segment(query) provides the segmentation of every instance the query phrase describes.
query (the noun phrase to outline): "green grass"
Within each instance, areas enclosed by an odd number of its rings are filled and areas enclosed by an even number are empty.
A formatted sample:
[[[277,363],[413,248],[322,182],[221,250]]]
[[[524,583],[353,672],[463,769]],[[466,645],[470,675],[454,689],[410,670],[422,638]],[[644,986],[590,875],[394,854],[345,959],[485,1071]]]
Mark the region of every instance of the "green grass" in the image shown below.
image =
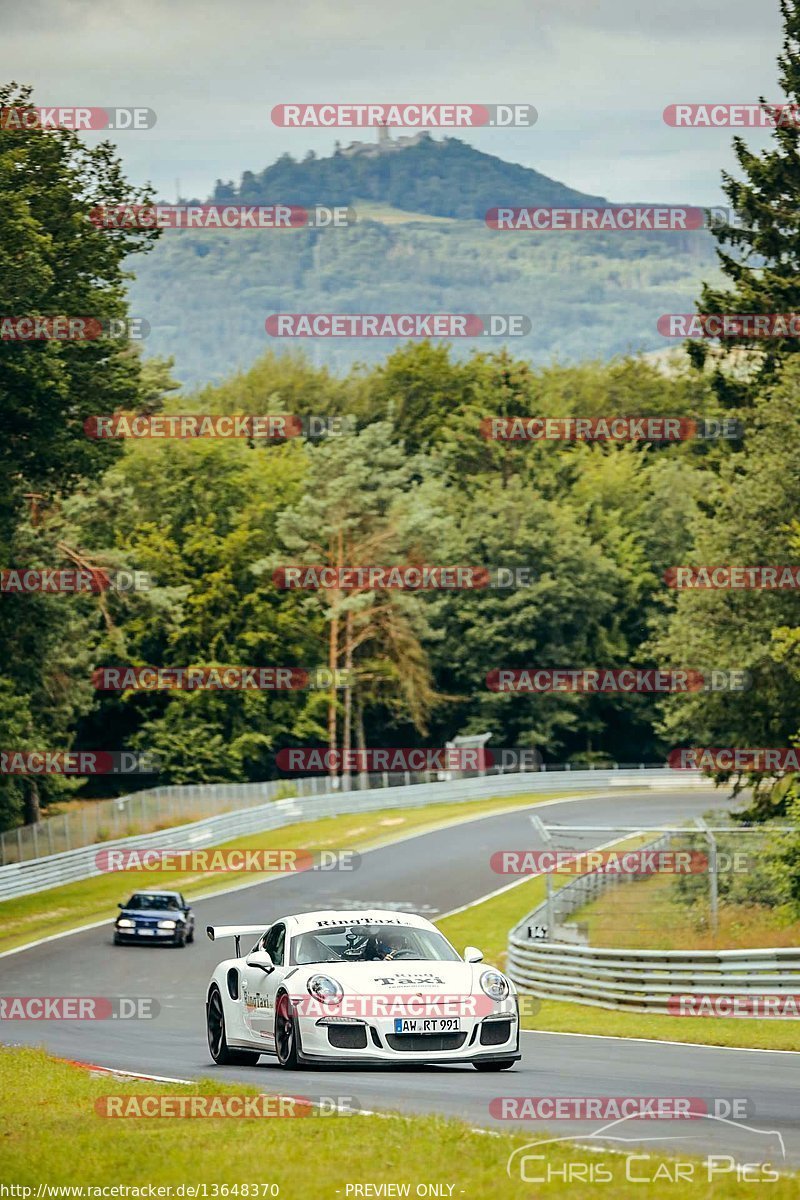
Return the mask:
[[[523,1015],[522,1026],[527,1029],[700,1043],[711,1045],[800,1051],[800,1022],[788,1020],[768,1020],[703,1017],[677,1017],[655,1014],[625,1012],[569,1002],[541,1000],[539,1011]],[[436,922],[445,935],[458,949],[470,944],[483,949],[487,961],[501,968],[505,965],[508,932],[522,916],[545,898],[545,882],[543,877],[534,877],[503,893]],[[568,880],[569,876],[554,876],[556,889]]]
[[[107,917],[110,922],[116,914],[116,905],[138,887],[161,887],[182,891],[189,897],[268,878],[269,874],[188,874],[177,872],[126,871],[110,873],[0,903],[0,951],[15,948],[39,937],[66,931]],[[473,818],[487,813],[529,806],[550,799],[568,797],[558,793],[539,793],[432,806],[418,809],[385,809],[370,813],[342,815],[311,822],[302,822],[267,832],[251,834],[223,844],[229,848],[300,848],[310,850],[341,848],[362,849],[415,832]]]
[[[356,200],[352,206],[355,210],[357,221],[371,220],[385,224],[395,225],[422,222],[429,224],[455,224],[454,218],[437,216],[430,214],[398,209],[386,203],[369,200]]]
[[[771,906],[755,903],[732,903],[724,899],[720,900],[716,935],[711,931],[708,895],[703,894],[688,901],[681,898],[678,887],[680,880],[676,875],[654,875],[607,891],[574,914],[575,919],[587,925],[590,943],[609,947],[698,950],[755,948],[760,947],[797,947],[800,939],[800,919],[789,905]]]
[[[258,1089],[203,1080],[190,1085],[162,1084],[93,1074],[32,1049],[0,1049],[3,1182],[36,1190],[39,1184],[69,1186],[206,1186],[208,1198],[214,1196],[213,1185],[258,1185],[255,1195],[261,1198],[263,1185],[277,1184],[283,1200],[312,1196],[319,1200],[345,1200],[352,1185],[410,1184],[410,1196],[421,1183],[452,1185],[452,1197],[476,1200],[498,1194],[513,1200],[543,1195],[581,1200],[597,1200],[597,1183],[556,1181],[537,1191],[506,1174],[507,1157],[514,1149],[549,1136],[536,1125],[527,1133],[490,1136],[457,1121],[434,1117],[310,1116],[300,1120],[285,1118],[104,1118],[95,1112],[95,1102],[109,1095],[257,1095]],[[681,1162],[694,1162],[696,1178],[693,1182],[651,1184],[645,1195],[687,1200],[751,1197],[754,1186],[722,1178],[709,1186],[705,1164],[681,1154]],[[607,1196],[631,1195],[625,1184],[625,1158],[618,1154],[585,1151],[565,1143],[543,1148],[549,1164],[562,1172],[565,1164],[603,1163],[615,1176]],[[797,1195],[797,1175],[769,1184],[769,1196],[782,1200]],[[316,1095],[335,1095],[340,1090],[335,1073],[319,1073]],[[636,1173],[675,1170],[666,1159],[655,1158],[636,1163]]]

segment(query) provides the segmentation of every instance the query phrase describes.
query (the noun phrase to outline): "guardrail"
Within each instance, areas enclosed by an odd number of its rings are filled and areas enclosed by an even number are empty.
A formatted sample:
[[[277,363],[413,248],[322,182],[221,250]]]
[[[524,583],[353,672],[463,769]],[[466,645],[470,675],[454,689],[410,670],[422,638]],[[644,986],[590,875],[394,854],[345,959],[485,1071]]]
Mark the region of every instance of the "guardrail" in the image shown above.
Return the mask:
[[[382,787],[352,792],[327,791],[323,795],[276,800],[148,834],[109,840],[29,861],[11,863],[0,867],[0,901],[100,875],[95,859],[100,846],[105,850],[127,846],[187,849],[215,845],[251,833],[279,828],[297,822],[310,821],[323,817],[370,811],[382,808],[410,808],[516,794],[604,789],[615,786],[682,787],[709,786],[698,772],[643,767],[629,770],[571,770],[487,775],[479,777],[391,787],[389,796]],[[265,785],[240,785],[245,788],[257,788]]]
[[[800,994],[800,947],[709,951],[628,949],[595,947],[554,939],[543,940],[535,931],[551,927],[547,917],[547,900],[526,914],[508,934],[506,971],[522,993],[538,997],[569,1001],[611,1009],[669,1014],[691,1012],[691,1003],[682,1010],[680,997],[719,997],[776,995],[793,996]],[[635,881],[635,876],[593,871],[577,877],[552,893],[552,925],[592,901],[605,888]],[[655,850],[668,844],[674,835],[668,832],[639,850]]]
[[[588,1005],[641,1012],[672,1013],[678,1011],[677,997],[690,996],[795,995],[800,993],[800,948],[704,951],[667,951],[623,950],[529,941],[513,934],[509,936],[507,971],[521,992],[543,998],[575,1001]]]

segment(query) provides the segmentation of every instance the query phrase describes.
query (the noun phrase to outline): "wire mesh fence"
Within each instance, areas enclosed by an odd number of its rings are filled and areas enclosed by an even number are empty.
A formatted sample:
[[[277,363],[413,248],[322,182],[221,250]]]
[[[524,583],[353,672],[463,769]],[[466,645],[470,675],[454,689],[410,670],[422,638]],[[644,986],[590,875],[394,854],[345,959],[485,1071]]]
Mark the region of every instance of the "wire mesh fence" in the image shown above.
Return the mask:
[[[333,779],[324,775],[239,784],[180,785],[158,787],[107,800],[87,801],[59,814],[0,833],[0,865],[24,862],[84,846],[155,831],[284,798],[317,796],[325,793],[387,788],[435,782],[446,783],[459,778],[520,773],[492,767],[480,772],[398,772],[366,773]],[[596,771],[647,769],[650,763],[586,766],[579,764],[552,764],[538,768],[544,772]],[[664,777],[677,774],[663,769]]]

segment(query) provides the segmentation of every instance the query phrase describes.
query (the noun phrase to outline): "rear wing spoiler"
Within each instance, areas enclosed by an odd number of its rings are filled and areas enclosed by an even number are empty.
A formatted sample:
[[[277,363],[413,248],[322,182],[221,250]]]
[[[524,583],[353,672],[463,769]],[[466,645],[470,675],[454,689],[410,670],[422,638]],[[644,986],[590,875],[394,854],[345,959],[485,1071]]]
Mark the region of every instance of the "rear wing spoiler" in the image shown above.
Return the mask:
[[[212,942],[223,937],[235,937],[236,957],[241,957],[240,940],[242,936],[262,935],[271,927],[268,922],[255,925],[217,926],[207,926],[206,932],[208,937]]]

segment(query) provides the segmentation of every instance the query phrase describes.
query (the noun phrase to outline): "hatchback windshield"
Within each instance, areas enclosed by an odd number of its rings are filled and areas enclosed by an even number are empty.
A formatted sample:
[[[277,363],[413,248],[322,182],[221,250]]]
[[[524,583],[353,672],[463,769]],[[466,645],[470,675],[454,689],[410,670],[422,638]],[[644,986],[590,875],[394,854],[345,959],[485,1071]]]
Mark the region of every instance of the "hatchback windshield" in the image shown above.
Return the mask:
[[[292,940],[291,962],[295,965],[341,961],[349,962],[386,960],[411,961],[460,961],[459,956],[440,933],[423,928],[385,924],[335,926],[301,934]]]
[[[125,907],[140,910],[176,910],[181,907],[176,896],[138,893],[132,896]]]

